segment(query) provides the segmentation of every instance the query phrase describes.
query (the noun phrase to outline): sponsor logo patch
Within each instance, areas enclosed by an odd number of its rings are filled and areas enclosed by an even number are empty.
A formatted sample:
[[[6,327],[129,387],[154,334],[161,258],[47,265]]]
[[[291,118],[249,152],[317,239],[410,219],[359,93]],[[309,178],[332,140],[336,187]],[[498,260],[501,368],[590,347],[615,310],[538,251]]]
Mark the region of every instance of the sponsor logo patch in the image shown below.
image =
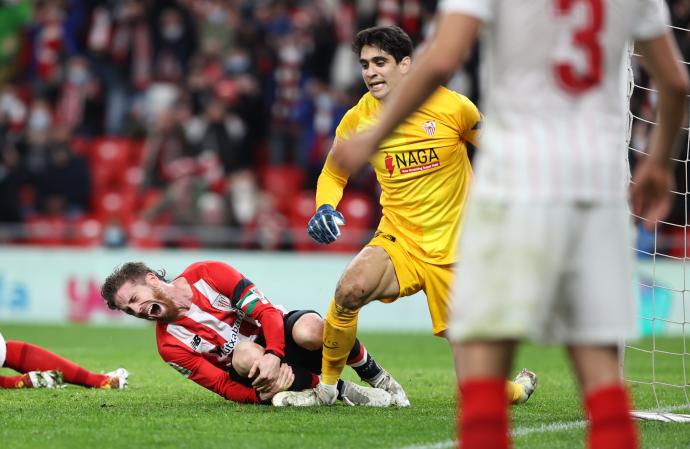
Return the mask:
[[[395,167],[393,161],[393,157],[387,153],[386,152],[385,161],[384,159],[386,170],[388,171],[390,178],[393,175]]]
[[[413,173],[414,172],[422,171],[438,167],[440,165],[439,162],[432,162],[434,163],[405,168],[401,168],[400,170],[401,174]]]
[[[195,350],[197,350],[202,341],[200,336],[196,335],[192,338],[191,345],[191,347]]]
[[[222,345],[217,345],[214,349],[208,352],[216,355],[221,361],[226,359],[230,354],[233,350],[237,342],[238,338],[237,334],[233,334],[232,339]]]
[[[432,169],[440,166],[440,160],[434,148],[427,148],[429,149],[424,149],[408,151],[401,153],[395,155],[395,162],[398,167],[401,174],[412,173]]]

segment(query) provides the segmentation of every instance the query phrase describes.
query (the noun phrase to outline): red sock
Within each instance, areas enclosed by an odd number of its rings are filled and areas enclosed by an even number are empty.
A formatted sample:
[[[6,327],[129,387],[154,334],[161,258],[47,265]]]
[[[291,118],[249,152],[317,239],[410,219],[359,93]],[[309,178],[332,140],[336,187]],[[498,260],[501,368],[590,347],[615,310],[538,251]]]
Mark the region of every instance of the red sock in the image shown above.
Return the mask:
[[[315,374],[312,374],[311,385],[310,389],[311,388],[314,388],[319,384],[320,380],[319,376]]]
[[[22,380],[23,376],[24,375],[21,375],[17,376],[0,376],[0,388],[16,388],[18,383]]]
[[[624,386],[618,384],[598,389],[589,393],[585,399],[585,408],[590,420],[587,447],[591,449],[634,449],[639,447],[638,442],[636,426],[630,414],[630,405],[628,395]]]
[[[482,378],[465,381],[459,385],[458,412],[459,447],[463,449],[508,449],[510,445],[508,415],[508,401],[504,379]]]
[[[74,363],[38,346],[23,342],[17,341],[7,341],[7,354],[4,366],[20,372],[58,370],[62,372],[64,377],[65,382],[95,388],[102,386],[109,379],[105,375],[93,373],[81,367]]]

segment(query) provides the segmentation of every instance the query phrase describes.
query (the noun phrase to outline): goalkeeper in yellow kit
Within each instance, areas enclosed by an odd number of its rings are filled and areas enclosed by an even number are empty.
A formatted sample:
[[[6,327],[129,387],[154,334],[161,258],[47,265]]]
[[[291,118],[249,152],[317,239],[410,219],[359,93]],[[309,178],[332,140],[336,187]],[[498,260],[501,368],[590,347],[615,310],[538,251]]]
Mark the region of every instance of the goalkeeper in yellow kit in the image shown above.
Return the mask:
[[[338,394],[336,385],[355,340],[357,319],[360,308],[373,300],[391,302],[422,290],[426,295],[435,335],[443,337],[447,326],[449,296],[461,217],[472,175],[472,171],[465,143],[475,144],[482,118],[476,106],[466,97],[445,88],[439,88],[433,96],[386,139],[370,161],[382,189],[380,201],[383,215],[373,239],[357,255],[342,275],[326,316],[323,340],[322,382],[314,389],[297,392],[284,392],[274,396],[273,405],[313,406],[334,404]],[[411,68],[412,43],[408,35],[398,27],[371,27],[358,33],[353,43],[353,50],[359,57],[364,81],[369,91],[342,119],[336,131],[336,139],[318,181],[316,196],[317,212],[307,226],[310,236],[319,243],[332,243],[340,234],[338,226],[345,223],[344,217],[336,210],[349,176],[333,162],[332,153],[338,149],[338,142],[373,125],[387,98]],[[410,405],[402,387],[384,370],[379,377],[370,381],[373,386],[387,391],[391,396],[368,405]],[[507,387],[513,402],[524,402],[536,386],[536,375],[524,369],[514,382],[508,382]]]

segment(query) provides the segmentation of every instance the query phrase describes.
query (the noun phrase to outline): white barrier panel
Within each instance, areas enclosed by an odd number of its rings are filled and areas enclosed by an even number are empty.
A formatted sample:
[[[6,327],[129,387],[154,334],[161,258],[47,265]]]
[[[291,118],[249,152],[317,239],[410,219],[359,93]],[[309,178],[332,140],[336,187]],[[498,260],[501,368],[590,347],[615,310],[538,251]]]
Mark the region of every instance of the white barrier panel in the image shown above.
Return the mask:
[[[273,303],[283,305],[287,310],[300,309],[314,309],[324,316],[338,280],[353,255],[217,251],[189,251],[175,250],[153,251],[90,249],[88,250],[10,247],[3,247],[0,251],[0,322],[80,322],[137,325],[145,322],[121,313],[108,310],[100,296],[100,285],[113,268],[127,261],[142,261],[154,269],[165,269],[169,278],[176,276],[191,263],[203,260],[222,260],[232,265],[258,286]],[[366,330],[409,330],[419,332],[430,332],[431,324],[425,298],[422,293],[411,297],[401,299],[392,304],[373,303],[365,308],[359,318],[359,328]]]
[[[657,256],[656,261],[650,258],[641,259],[638,263],[639,295],[640,326],[642,335],[684,335],[684,327],[690,320],[690,312],[685,313],[686,309],[690,311],[690,297],[686,294],[690,288],[690,266],[686,267],[686,263],[682,260],[673,259]]]
[[[186,251],[180,250],[148,251],[95,249],[91,250],[5,247],[0,250],[0,321],[25,322],[80,322],[136,325],[144,322],[117,312],[108,310],[100,296],[100,285],[113,268],[127,261],[142,261],[154,269],[165,269],[169,277],[174,277],[190,264],[202,260],[221,260],[233,265],[258,286],[272,302],[283,305],[287,310],[300,309],[313,309],[324,315],[338,279],[351,259],[351,255],[220,251]],[[683,333],[684,315],[686,280],[690,281],[683,262],[643,259],[638,262],[640,289],[640,327],[644,335],[650,335],[653,328],[657,335]],[[425,298],[422,293],[389,304],[371,303],[359,316],[359,328],[366,330],[405,330],[430,332],[431,324]]]

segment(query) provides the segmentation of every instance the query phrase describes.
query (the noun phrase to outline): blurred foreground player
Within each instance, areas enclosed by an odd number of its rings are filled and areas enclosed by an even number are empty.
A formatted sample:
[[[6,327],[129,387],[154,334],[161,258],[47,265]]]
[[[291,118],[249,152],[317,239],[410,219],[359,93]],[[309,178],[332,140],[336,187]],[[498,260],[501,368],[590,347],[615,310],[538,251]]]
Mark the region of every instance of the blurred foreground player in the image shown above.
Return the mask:
[[[688,80],[673,38],[665,24],[668,15],[662,0],[446,0],[441,2],[438,29],[428,48],[390,102],[377,127],[337,148],[339,163],[352,169],[364,164],[385,137],[445,81],[467,55],[482,27],[482,62],[488,78],[482,83],[485,121],[465,227],[460,246],[462,256],[454,298],[454,313],[449,333],[454,345],[461,397],[459,419],[460,446],[464,449],[510,447],[507,405],[502,379],[510,370],[517,340],[527,338],[566,344],[580,385],[588,421],[588,448],[635,448],[638,444],[627,392],[619,374],[617,343],[636,334],[636,313],[632,289],[632,232],[626,199],[628,182],[626,135],[625,66],[627,42],[633,39],[658,92],[658,120],[645,157],[638,162],[630,191],[633,212],[652,226],[668,212],[672,179],[669,155],[687,105]]]
[[[22,374],[14,376],[0,376],[0,388],[56,388],[63,387],[67,383],[93,388],[110,389],[122,389],[128,387],[128,372],[123,368],[119,368],[111,372],[103,374],[97,374],[89,371],[43,348],[26,342],[11,340],[6,341],[0,333],[0,367],[10,368]]]
[[[456,259],[455,247],[472,172],[466,146],[475,143],[481,124],[481,114],[468,98],[442,87],[436,90],[431,98],[379,145],[379,150],[370,161],[382,190],[380,201],[383,215],[374,237],[356,256],[346,269],[338,283],[326,317],[323,347],[322,379],[315,390],[276,395],[276,405],[315,406],[333,404],[337,395],[336,386],[356,337],[358,315],[362,307],[374,300],[389,303],[424,290],[435,336],[445,337],[451,282]],[[356,133],[372,126],[394,92],[398,91],[411,66],[412,42],[404,31],[394,26],[382,26],[362,30],[356,36],[352,46],[360,61],[363,79],[369,91],[342,119],[336,131],[335,148]],[[352,171],[340,169],[334,162],[331,149],[318,181],[316,196],[317,212],[308,224],[309,235],[319,243],[327,244],[336,240],[340,234],[338,226],[344,224],[344,218],[336,209]],[[524,369],[514,381],[505,383],[510,399],[517,404],[526,401],[536,387],[536,375]],[[378,385],[392,391],[394,405],[410,406],[405,393],[395,394],[395,385],[388,385],[383,377]]]
[[[104,282],[101,293],[110,308],[120,310],[139,318],[155,321],[158,350],[163,360],[191,380],[229,400],[242,403],[267,403],[278,391],[310,389],[317,384],[321,366],[321,352],[323,321],[316,312],[304,310],[294,311],[285,314],[268,300],[254,284],[228,264],[215,261],[193,263],[170,283],[159,273],[139,262],[130,262],[116,269]],[[383,389],[363,387],[348,381],[338,383],[338,398],[347,404],[383,407],[391,405],[391,395]],[[383,377],[390,378],[389,374],[379,366],[367,352],[357,340],[346,361],[366,383],[375,384]]]

